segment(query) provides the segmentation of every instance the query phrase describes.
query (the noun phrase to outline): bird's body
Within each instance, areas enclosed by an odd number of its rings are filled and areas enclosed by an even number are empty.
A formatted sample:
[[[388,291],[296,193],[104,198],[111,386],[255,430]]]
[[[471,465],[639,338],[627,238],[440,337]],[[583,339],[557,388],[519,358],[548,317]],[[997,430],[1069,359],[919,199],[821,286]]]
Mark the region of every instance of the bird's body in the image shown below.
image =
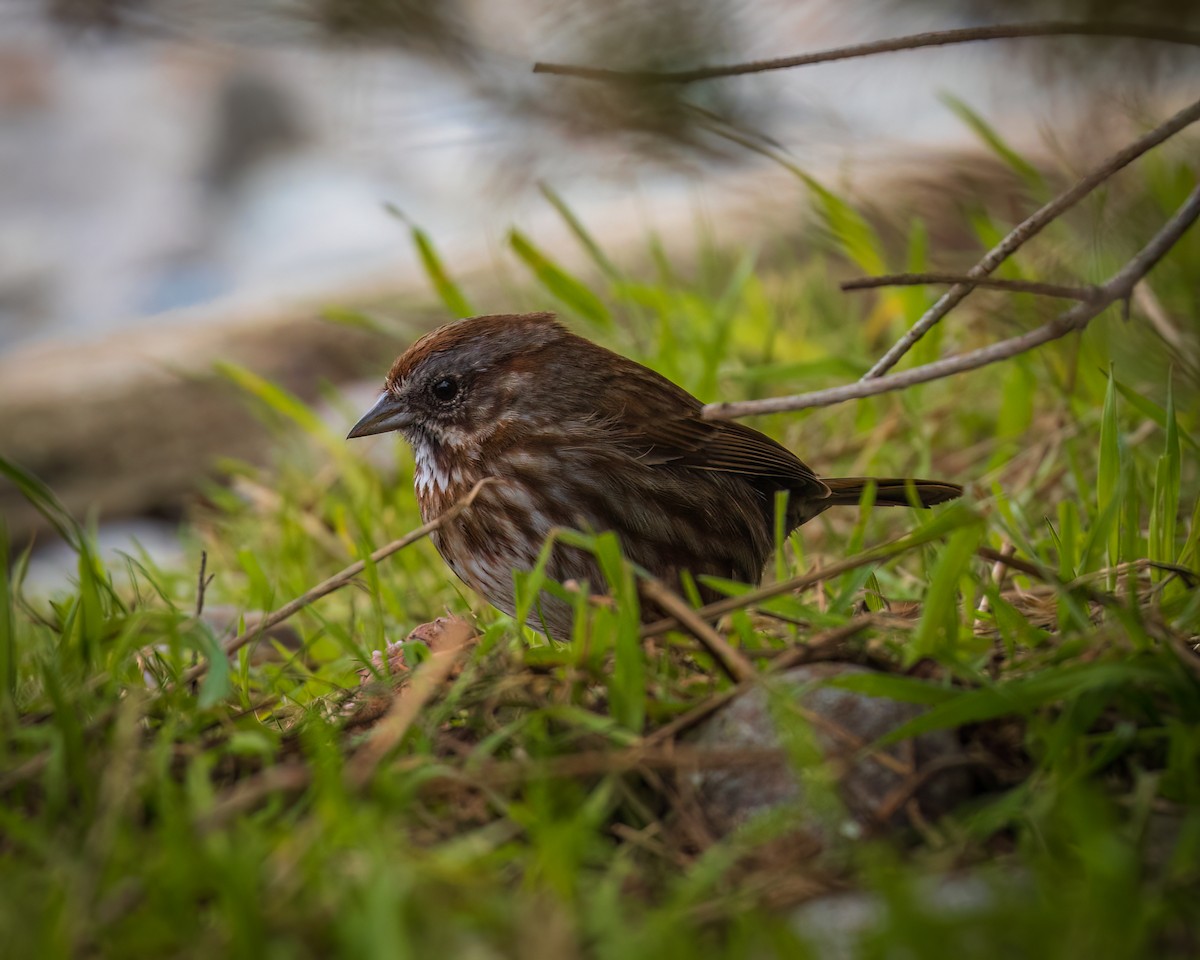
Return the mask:
[[[567,331],[548,314],[472,318],[444,326],[418,341],[393,364],[379,402],[350,433],[352,437],[399,429],[412,444],[416,461],[415,486],[423,517],[430,521],[468,494],[479,480],[489,478],[470,507],[431,535],[441,555],[460,578],[501,610],[513,613],[513,570],[532,570],[548,536],[555,527],[617,534],[626,557],[659,579],[674,585],[682,571],[756,583],[774,546],[776,493],[788,491],[786,526],[788,532],[835,503],[858,503],[867,479],[821,480],[787,448],[743,424],[703,419],[701,402],[660,374]],[[558,582],[574,580],[603,591],[604,581],[594,557],[582,549],[557,545],[546,570]],[[908,504],[911,490],[925,507],[960,495],[956,484],[877,479],[877,503]],[[546,633],[561,637],[570,634],[573,612],[565,602],[545,596],[535,617]]]

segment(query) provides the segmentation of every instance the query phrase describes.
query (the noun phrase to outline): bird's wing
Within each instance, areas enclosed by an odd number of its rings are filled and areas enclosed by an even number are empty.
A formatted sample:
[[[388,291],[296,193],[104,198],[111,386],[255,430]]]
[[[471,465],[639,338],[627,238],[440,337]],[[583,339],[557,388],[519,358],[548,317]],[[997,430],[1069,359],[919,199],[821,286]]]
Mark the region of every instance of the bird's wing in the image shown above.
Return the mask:
[[[634,384],[615,383],[609,391],[606,406],[613,440],[644,463],[652,465],[675,465],[768,480],[782,488],[805,492],[816,497],[829,496],[829,490],[807,465],[788,449],[760,432],[736,422],[707,420],[701,416],[702,403],[670,381],[656,377],[652,384],[640,376]]]
[[[739,423],[706,421],[697,416],[689,418],[677,418],[646,424],[631,441],[646,448],[641,460],[654,464],[671,463],[698,469],[770,479],[789,489],[803,489],[823,495],[828,490],[805,463],[784,447],[765,435]]]

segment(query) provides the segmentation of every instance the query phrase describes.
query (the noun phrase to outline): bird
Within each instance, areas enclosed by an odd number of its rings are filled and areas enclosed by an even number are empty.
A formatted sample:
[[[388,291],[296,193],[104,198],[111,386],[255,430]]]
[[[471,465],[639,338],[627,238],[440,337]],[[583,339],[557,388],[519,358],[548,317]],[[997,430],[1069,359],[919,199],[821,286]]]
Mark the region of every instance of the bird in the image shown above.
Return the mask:
[[[644,573],[677,588],[685,573],[757,584],[776,545],[776,495],[787,493],[782,527],[785,535],[835,505],[858,505],[869,483],[877,505],[930,507],[961,496],[962,487],[956,483],[902,478],[821,478],[790,450],[763,433],[735,421],[705,419],[701,401],[660,373],[570,331],[549,312],[471,317],[451,322],[423,336],[393,362],[378,400],[349,431],[348,439],[399,431],[413,448],[415,495],[426,523],[442,515],[486,479],[469,505],[435,528],[430,537],[447,566],[464,582],[499,610],[515,615],[514,572],[533,569],[548,538],[559,528],[617,535],[624,556]],[[608,590],[596,556],[582,547],[554,541],[545,570],[552,581],[585,584],[593,594]],[[542,591],[528,624],[551,637],[569,638],[575,616],[571,603]],[[648,604],[642,618],[654,616]]]

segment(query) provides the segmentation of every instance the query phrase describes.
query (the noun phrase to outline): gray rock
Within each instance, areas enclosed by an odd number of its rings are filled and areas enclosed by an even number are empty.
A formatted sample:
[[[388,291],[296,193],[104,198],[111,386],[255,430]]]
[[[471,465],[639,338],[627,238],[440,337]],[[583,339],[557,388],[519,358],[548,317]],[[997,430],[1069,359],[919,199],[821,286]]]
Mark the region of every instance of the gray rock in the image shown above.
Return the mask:
[[[792,811],[799,827],[827,840],[834,835],[856,836],[879,827],[903,825],[913,810],[905,800],[914,796],[922,817],[938,816],[968,796],[971,780],[957,760],[963,757],[962,748],[952,731],[935,731],[875,752],[864,747],[923,712],[918,706],[819,684],[836,676],[870,672],[854,664],[819,663],[792,669],[773,682],[744,693],[699,728],[694,738],[695,745],[718,749],[770,750],[785,747],[792,762],[746,768],[700,771],[693,776],[700,803],[716,833],[727,834],[757,816],[773,811]],[[931,775],[922,783],[923,770]]]

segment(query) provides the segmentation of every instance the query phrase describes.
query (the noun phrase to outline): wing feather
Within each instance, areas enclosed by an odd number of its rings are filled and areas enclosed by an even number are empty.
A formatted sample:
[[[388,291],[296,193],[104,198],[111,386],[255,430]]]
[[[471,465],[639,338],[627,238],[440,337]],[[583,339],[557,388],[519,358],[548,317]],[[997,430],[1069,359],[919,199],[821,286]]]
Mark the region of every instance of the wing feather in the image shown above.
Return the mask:
[[[637,378],[614,378],[606,392],[607,421],[612,424],[614,441],[626,447],[633,456],[650,465],[674,465],[745,476],[749,479],[765,481],[769,486],[803,492],[810,496],[827,497],[830,489],[794,453],[761,432],[736,422],[707,420],[702,417],[700,401],[668,380],[656,376],[648,383],[643,368]],[[629,410],[637,410],[638,416],[629,416]]]

